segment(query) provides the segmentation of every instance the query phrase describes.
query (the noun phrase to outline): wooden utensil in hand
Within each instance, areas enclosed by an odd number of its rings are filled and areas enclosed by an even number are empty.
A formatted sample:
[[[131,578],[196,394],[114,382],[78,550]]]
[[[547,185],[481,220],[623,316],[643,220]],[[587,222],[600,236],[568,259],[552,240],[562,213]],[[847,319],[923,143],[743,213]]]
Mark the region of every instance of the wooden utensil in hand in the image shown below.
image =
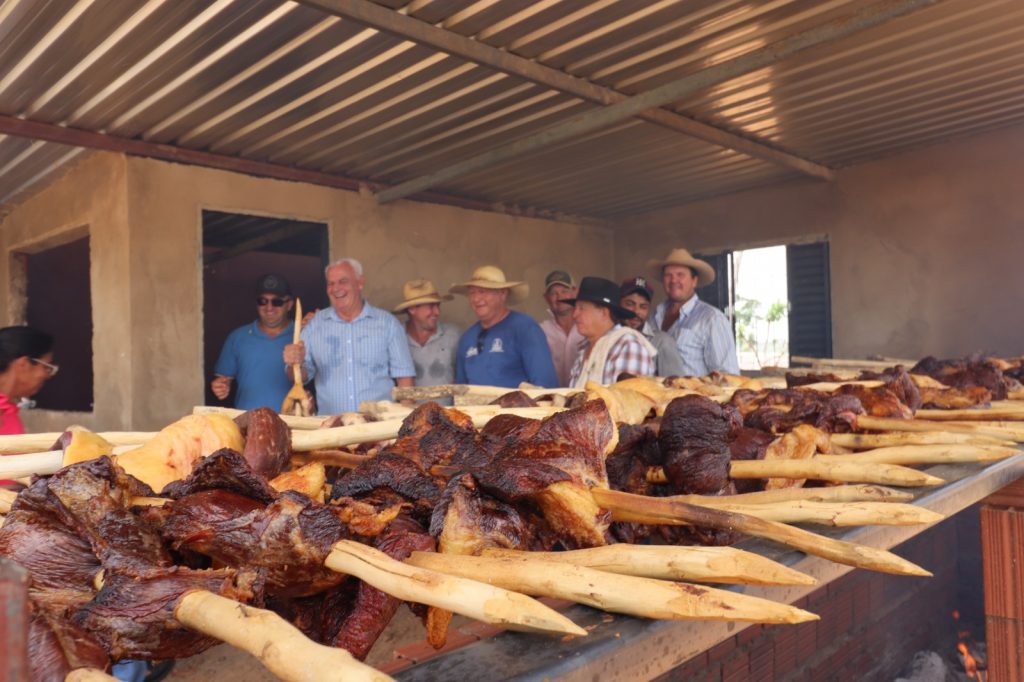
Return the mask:
[[[311,416],[312,412],[311,407],[312,399],[304,387],[302,379],[302,364],[293,365],[294,383],[286,395],[281,408],[281,414],[297,416]],[[298,344],[300,340],[302,313],[301,301],[297,298],[295,302],[295,318],[293,338],[293,344]]]

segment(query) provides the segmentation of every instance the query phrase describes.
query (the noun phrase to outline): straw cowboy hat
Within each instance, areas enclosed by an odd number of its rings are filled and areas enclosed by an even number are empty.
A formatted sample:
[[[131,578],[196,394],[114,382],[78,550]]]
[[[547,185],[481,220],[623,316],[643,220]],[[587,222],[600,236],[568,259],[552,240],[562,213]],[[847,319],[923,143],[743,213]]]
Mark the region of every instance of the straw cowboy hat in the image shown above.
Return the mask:
[[[403,286],[403,294],[404,300],[394,308],[392,312],[397,314],[411,307],[423,304],[439,303],[452,300],[453,296],[449,295],[441,295],[430,280],[420,278],[408,281]]]
[[[656,259],[648,261],[648,267],[656,271],[658,276],[662,275],[663,268],[668,265],[686,266],[694,269],[697,273],[699,286],[707,286],[715,280],[715,272],[712,266],[705,261],[694,258],[688,250],[683,248],[677,248],[672,250],[665,259],[661,260]]]
[[[488,289],[509,289],[507,304],[512,305],[521,302],[527,298],[529,291],[528,283],[518,281],[508,281],[500,268],[492,265],[485,265],[475,269],[469,281],[452,285],[449,292],[455,294],[467,295],[469,287],[478,287]]]

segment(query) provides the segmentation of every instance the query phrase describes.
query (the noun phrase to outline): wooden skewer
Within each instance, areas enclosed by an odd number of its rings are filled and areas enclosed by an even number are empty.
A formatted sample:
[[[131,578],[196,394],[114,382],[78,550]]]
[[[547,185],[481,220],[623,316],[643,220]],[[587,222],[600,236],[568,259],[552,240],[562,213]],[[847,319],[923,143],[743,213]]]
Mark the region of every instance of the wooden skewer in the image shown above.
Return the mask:
[[[0,454],[27,453],[33,453],[51,448],[64,432],[45,432],[43,433],[8,435],[0,436]],[[158,432],[104,432],[97,434],[113,445],[139,445],[156,436]]]
[[[64,679],[64,682],[119,682],[116,678],[100,670],[93,668],[79,668],[71,671]]]
[[[316,416],[300,416],[281,414],[277,415],[292,429],[306,430],[315,429],[319,429],[324,421],[328,417]],[[239,409],[215,406],[198,405],[193,407],[192,414],[198,415],[215,414],[220,414],[233,419],[247,412]]]
[[[858,415],[856,422],[858,428],[883,431],[900,431],[923,432],[946,431],[959,433],[994,437],[1012,440],[1016,442],[1024,442],[1024,426],[1017,427],[993,426],[983,422],[964,424],[953,422],[943,422],[918,419],[906,419],[875,417],[864,415]]]
[[[14,491],[4,489],[0,489],[0,513],[6,513],[10,512],[11,506],[18,494]]]
[[[730,463],[730,477],[737,479],[783,478],[808,479],[855,483],[873,483],[911,487],[945,484],[943,479],[906,467],[890,464],[869,464],[844,461],[841,456],[836,456],[834,460],[820,460],[816,457],[811,459],[797,460],[738,460]]]
[[[401,418],[325,429],[291,431],[292,449],[300,452],[334,448],[365,443],[390,440],[396,438],[403,422]],[[62,467],[62,454],[59,450],[7,456],[0,458],[0,480],[32,475],[50,475]],[[469,415],[475,427],[482,427],[499,414],[511,414],[528,418],[541,418],[551,415],[553,408],[546,407],[520,408],[501,408],[493,405],[490,409]],[[143,444],[157,433],[135,433],[130,435],[138,442],[125,445],[138,445],[141,436]],[[51,446],[60,434],[56,434],[41,447]],[[117,434],[101,434],[105,437],[112,436],[114,442],[121,442]],[[8,438],[20,438],[24,436],[0,436],[0,445]]]
[[[747,504],[760,504],[772,502],[799,500],[844,502],[867,501],[886,501],[890,502],[909,501],[914,498],[913,493],[871,484],[860,484],[805,488],[791,488],[762,491],[720,497],[731,501]],[[690,495],[680,495],[663,498],[699,505],[710,496],[713,500],[718,496]]]
[[[244,650],[256,657],[265,667],[286,682],[352,681],[357,680],[384,682],[392,678],[354,659],[347,651],[314,643],[292,625],[273,612],[244,605],[216,594],[202,590],[185,593],[174,609],[174,617],[185,626]]]
[[[817,457],[799,460],[737,460],[730,463],[730,477],[736,479],[760,479],[775,478],[808,479],[852,483],[870,483],[911,487],[945,484],[943,479],[912,469],[895,464],[877,464],[870,461],[848,461],[845,456],[835,456],[827,459]],[[663,485],[669,481],[662,467],[654,467],[648,470],[647,481]]]
[[[636,545],[620,543],[600,547],[558,552],[528,552],[493,548],[483,550],[482,556],[514,558],[528,555],[534,559],[572,564],[613,573],[666,580],[677,580],[731,584],[774,585],[812,585],[818,582],[812,577],[754,553],[730,547]]]
[[[458,613],[485,622],[502,625],[508,629],[555,634],[586,635],[586,631],[554,610],[524,595],[479,582],[419,568],[394,560],[382,552],[355,542],[343,540],[335,544],[324,564],[332,570],[354,576],[386,593],[406,601],[421,603]]]
[[[832,445],[857,450],[906,445],[931,445],[954,444],[998,445],[1007,445],[1013,443],[1012,439],[1008,439],[965,433],[958,433],[945,431],[923,432],[905,432],[870,434],[851,433],[843,434],[832,434],[830,438]]]
[[[344,450],[330,449],[316,450],[295,453],[292,458],[292,463],[305,464],[311,462],[320,462],[328,466],[336,466],[351,469],[357,468],[374,457],[370,455],[358,455]]]
[[[983,421],[994,421],[1001,420],[1020,421],[1024,420],[1024,407],[1017,401],[1000,401],[987,408],[945,409],[918,409],[914,417],[925,419],[944,421],[952,420]]]
[[[648,497],[593,487],[592,493],[597,503],[612,513],[613,520],[621,513],[637,514],[641,512],[647,514],[651,524],[668,520],[684,521],[694,525],[736,531],[749,535],[772,540],[807,553],[847,565],[900,575],[931,576],[930,572],[888,551],[829,538],[783,524],[742,514],[696,506],[655,497]]]
[[[935,523],[945,518],[942,514],[914,505],[889,502],[824,502],[801,500],[755,504],[744,504],[730,503],[729,496],[715,497],[708,496],[702,506],[746,515],[769,521],[784,523],[810,523],[835,527],[846,527],[864,525],[911,525]],[[646,523],[649,515],[642,511],[634,513],[620,512],[615,515],[616,520]],[[677,525],[690,525],[681,521]]]
[[[414,552],[405,562],[419,567],[481,581],[507,589],[534,595],[564,599],[612,612],[654,619],[685,620],[695,619],[774,623],[798,623],[819,619],[817,615],[791,606],[734,592],[689,584],[684,584],[605,572],[582,566],[539,560],[530,556],[502,557],[459,556],[436,553]]]
[[[902,465],[956,463],[987,462],[998,461],[1019,453],[1021,449],[1015,445],[1005,446],[986,446],[954,444],[950,445],[911,445],[880,448],[841,455],[816,455],[815,460],[833,462],[881,463]]]

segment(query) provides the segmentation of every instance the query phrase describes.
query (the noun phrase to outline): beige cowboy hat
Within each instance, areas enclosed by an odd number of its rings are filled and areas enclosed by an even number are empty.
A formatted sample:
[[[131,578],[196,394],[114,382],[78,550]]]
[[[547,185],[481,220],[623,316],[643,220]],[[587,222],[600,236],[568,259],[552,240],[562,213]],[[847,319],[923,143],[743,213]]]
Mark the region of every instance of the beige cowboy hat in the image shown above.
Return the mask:
[[[715,280],[715,272],[712,266],[705,261],[693,257],[687,249],[677,248],[672,250],[666,258],[661,260],[655,259],[648,261],[648,267],[652,269],[661,277],[663,268],[668,265],[677,265],[690,267],[697,271],[699,286],[707,286]]]
[[[403,286],[403,301],[394,308],[392,312],[397,314],[411,307],[423,304],[439,303],[452,300],[453,296],[449,295],[441,295],[430,280],[420,278],[408,281]]]
[[[469,281],[451,285],[449,293],[465,295],[468,293],[468,288],[472,286],[489,289],[509,289],[507,304],[512,305],[521,302],[527,298],[529,291],[529,287],[527,283],[519,281],[508,281],[500,268],[492,265],[486,265],[475,268]]]

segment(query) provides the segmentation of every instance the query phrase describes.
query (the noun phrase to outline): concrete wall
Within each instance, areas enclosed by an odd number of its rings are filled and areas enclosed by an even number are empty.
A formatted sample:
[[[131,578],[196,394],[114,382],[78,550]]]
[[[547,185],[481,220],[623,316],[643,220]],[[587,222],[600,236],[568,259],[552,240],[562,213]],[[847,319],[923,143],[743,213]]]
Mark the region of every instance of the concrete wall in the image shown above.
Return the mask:
[[[621,278],[643,270],[644,263],[676,246],[705,251],[779,244],[816,235],[830,239],[834,352],[837,357],[863,357],[867,354],[914,358],[929,354],[948,356],[984,351],[1006,354],[1024,354],[1024,322],[1016,296],[1024,290],[1024,190],[1024,126],[994,131],[839,171],[835,182],[799,181],[735,194],[643,215],[629,221],[616,234],[616,271]]]
[[[0,242],[5,256],[0,259],[0,277],[5,295],[0,298],[4,325],[23,323],[24,301],[20,274],[12,271],[12,252],[34,252],[79,238],[88,233],[90,237],[90,286],[93,298],[94,410],[90,413],[67,413],[37,410],[23,412],[23,420],[30,431],[60,430],[72,422],[95,428],[125,428],[130,425],[134,412],[131,356],[135,338],[132,332],[132,311],[129,300],[128,275],[131,238],[129,229],[125,157],[113,154],[97,154],[85,158],[55,182],[17,206],[0,223]]]

